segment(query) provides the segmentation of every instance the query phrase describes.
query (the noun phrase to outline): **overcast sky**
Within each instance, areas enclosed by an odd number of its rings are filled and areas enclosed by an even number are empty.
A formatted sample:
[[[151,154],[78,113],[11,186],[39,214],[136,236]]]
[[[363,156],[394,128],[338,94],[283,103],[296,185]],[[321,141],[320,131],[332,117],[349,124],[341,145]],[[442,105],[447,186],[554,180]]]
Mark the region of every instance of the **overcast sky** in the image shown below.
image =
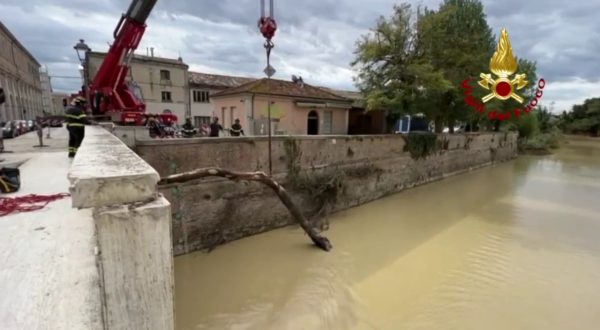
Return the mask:
[[[538,61],[538,75],[547,80],[543,103],[549,106],[555,101],[554,111],[559,112],[590,97],[600,96],[600,31],[600,0],[567,1],[563,0],[483,0],[488,20],[497,35],[503,26],[508,29],[516,56]],[[257,31],[256,24],[259,13],[259,0],[158,0],[138,53],[145,54],[147,47],[154,47],[156,56],[177,58],[180,54],[193,71],[259,77],[266,64],[262,38]],[[352,60],[355,42],[360,35],[366,33],[380,15],[390,15],[393,4],[400,1],[382,0],[275,0],[276,17],[280,28],[274,40],[273,65],[277,70],[276,78],[287,79],[293,74],[301,75],[307,83],[337,88],[354,89],[352,78],[354,74],[349,64]],[[107,51],[113,30],[121,14],[129,6],[130,0],[0,0],[0,19],[50,72],[51,76],[78,76],[78,61],[73,47],[79,38],[84,38],[94,51]],[[79,88],[80,80],[53,78],[53,89],[59,91],[73,91]],[[436,0],[408,1],[436,8],[440,1]]]

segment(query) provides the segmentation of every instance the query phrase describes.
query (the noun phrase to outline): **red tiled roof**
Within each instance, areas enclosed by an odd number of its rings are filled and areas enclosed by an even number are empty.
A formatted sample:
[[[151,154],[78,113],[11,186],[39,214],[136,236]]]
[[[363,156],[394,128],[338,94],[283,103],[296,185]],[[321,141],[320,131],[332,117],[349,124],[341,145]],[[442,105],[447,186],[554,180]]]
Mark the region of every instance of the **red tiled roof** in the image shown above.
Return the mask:
[[[226,88],[237,87],[243,84],[256,80],[255,78],[244,77],[230,76],[211,74],[197,72],[193,72],[189,71],[189,83],[195,85],[200,85],[204,86],[213,87]]]
[[[320,88],[315,87],[307,84],[300,84],[289,81],[275,79],[271,79],[269,85],[267,77],[261,79],[252,81],[237,87],[227,89],[212,96],[213,97],[226,96],[245,93],[252,93],[269,95],[284,96],[307,99],[315,99],[335,101],[346,102],[351,102],[352,100],[338,95]]]
[[[366,106],[365,103],[364,97],[361,92],[356,91],[342,90],[338,90],[325,87],[320,87],[340,96],[353,100],[353,107],[359,108],[363,108]]]
[[[363,94],[357,91],[343,90],[334,89],[326,87],[318,87],[324,89],[333,93],[340,96],[354,100],[358,100],[363,99]]]

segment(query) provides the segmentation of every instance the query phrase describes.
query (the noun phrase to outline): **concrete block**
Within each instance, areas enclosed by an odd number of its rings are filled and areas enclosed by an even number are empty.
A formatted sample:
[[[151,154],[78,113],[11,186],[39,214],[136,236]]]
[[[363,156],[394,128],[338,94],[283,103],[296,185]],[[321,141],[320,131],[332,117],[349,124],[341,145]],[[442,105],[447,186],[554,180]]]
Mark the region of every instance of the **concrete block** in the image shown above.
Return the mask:
[[[148,164],[127,147],[117,138],[101,127],[87,127],[84,141],[74,160],[68,175],[72,197],[73,207],[78,208],[100,207],[108,205],[124,204],[155,199],[157,183],[160,179],[159,174]]]
[[[154,141],[150,138],[148,128],[144,127],[136,126],[114,126],[114,128],[110,130],[112,133],[126,145],[131,148],[135,148],[137,140],[145,140]]]
[[[174,315],[173,294],[174,280],[171,235],[171,212],[170,203],[161,196],[152,202],[138,205],[106,207],[95,210],[94,216],[100,252],[99,260],[103,301],[103,310],[106,329],[174,329]]]

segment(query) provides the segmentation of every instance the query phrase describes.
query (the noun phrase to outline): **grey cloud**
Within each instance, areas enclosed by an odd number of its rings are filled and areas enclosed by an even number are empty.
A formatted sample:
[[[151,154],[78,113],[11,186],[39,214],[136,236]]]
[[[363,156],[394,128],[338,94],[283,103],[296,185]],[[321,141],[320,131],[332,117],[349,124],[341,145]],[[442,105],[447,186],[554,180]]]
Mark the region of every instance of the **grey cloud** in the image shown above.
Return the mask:
[[[495,33],[499,35],[500,27],[507,27],[515,50],[519,56],[538,62],[538,74],[551,81],[568,81],[576,77],[594,81],[599,78],[600,66],[599,56],[600,46],[595,40],[600,39],[600,22],[596,18],[600,10],[600,4],[596,1],[581,1],[568,4],[561,0],[532,1],[524,2],[519,0],[497,1],[485,1],[487,14]]]
[[[327,84],[333,87],[352,88],[352,82],[348,71],[357,39],[371,28],[379,16],[391,14],[393,5],[401,1],[387,0],[356,1],[352,0],[275,0],[279,30],[275,39],[276,47],[273,52],[273,64],[278,71],[277,77],[286,79],[292,74],[301,74],[312,84]],[[161,46],[160,53],[176,54],[179,50],[188,64],[195,67],[210,68],[214,71],[240,75],[261,76],[265,64],[264,51],[256,25],[259,14],[259,3],[255,0],[159,0],[148,23],[149,27],[142,46]],[[498,35],[502,27],[508,28],[516,55],[537,62],[539,75],[551,82],[565,82],[576,78],[598,82],[600,69],[600,44],[596,42],[600,37],[600,21],[595,18],[600,11],[600,1],[586,0],[568,3],[563,0],[507,0],[503,1],[483,0],[486,14],[495,34]],[[20,39],[42,63],[48,65],[52,75],[77,76],[77,58],[72,46],[82,36],[91,45],[106,45],[113,27],[83,26],[75,28],[49,19],[34,9],[50,5],[67,9],[72,16],[64,17],[65,21],[91,14],[103,15],[116,25],[119,15],[126,10],[130,0],[111,0],[97,1],[75,0],[2,0],[0,9],[0,18]],[[78,89],[79,81],[71,79],[53,79],[55,89],[70,90]],[[160,34],[160,28],[175,27],[182,33],[173,36],[173,40],[163,40],[166,34]],[[414,4],[437,8],[441,0],[409,0]],[[22,10],[25,15],[10,14]]]

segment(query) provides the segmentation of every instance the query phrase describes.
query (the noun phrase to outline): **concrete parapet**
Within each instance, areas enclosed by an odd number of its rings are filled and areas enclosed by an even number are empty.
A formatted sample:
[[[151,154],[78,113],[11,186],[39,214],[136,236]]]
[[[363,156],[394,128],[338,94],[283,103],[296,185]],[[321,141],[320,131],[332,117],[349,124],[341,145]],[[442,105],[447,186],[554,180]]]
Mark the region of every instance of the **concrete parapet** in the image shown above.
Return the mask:
[[[73,208],[92,208],[99,255],[97,259],[99,272],[103,322],[105,329],[174,329],[173,288],[174,282],[171,230],[171,210],[169,202],[157,192],[158,173],[117,138],[105,129],[93,126],[86,128],[86,137],[74,160],[68,176],[71,186]]]
[[[101,267],[102,289],[105,293],[103,304],[105,323],[108,329],[172,329],[174,323],[173,308],[173,265],[171,235],[170,204],[166,199],[160,197],[150,203],[132,207],[125,205],[101,208],[97,209],[94,214],[99,245],[102,249],[98,260]]]
[[[132,126],[114,126],[110,131],[119,139],[126,145],[131,148],[135,147],[138,140],[142,141],[147,140],[153,140],[149,135],[148,127]]]
[[[160,178],[157,172],[147,163],[134,153],[116,137],[104,129],[97,127],[87,127],[86,136],[69,173],[73,207],[78,208],[98,207],[108,205],[128,203],[151,200],[156,196],[156,185]]]

